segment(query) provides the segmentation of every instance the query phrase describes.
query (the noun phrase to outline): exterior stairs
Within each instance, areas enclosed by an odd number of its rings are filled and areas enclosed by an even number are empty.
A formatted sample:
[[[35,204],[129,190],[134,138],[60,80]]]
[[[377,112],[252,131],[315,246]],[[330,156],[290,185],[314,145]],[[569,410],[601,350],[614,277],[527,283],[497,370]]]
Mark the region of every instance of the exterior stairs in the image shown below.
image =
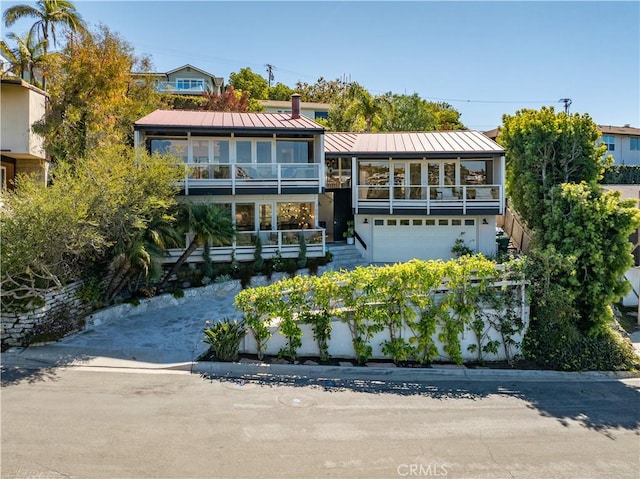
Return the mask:
[[[333,260],[325,266],[327,270],[350,270],[354,269],[358,266],[367,266],[369,263],[365,261],[357,249],[355,245],[349,245],[344,242],[328,243],[326,249],[333,254]]]

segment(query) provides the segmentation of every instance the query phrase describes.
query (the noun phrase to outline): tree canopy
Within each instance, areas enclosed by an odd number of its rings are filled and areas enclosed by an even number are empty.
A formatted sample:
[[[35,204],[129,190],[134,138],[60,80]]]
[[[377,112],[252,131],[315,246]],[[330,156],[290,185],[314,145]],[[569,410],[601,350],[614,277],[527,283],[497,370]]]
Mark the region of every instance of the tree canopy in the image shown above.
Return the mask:
[[[569,115],[564,112],[556,113],[553,107],[544,107],[540,110],[521,109],[514,116],[504,115],[503,122],[497,141],[505,147],[507,173],[506,184],[508,197],[517,211],[530,228],[537,230],[543,229],[543,219],[546,209],[545,202],[551,199],[553,187],[562,183],[595,182],[601,175],[608,161],[604,156],[607,147],[595,145],[599,135],[596,125],[587,114],[577,114]]]

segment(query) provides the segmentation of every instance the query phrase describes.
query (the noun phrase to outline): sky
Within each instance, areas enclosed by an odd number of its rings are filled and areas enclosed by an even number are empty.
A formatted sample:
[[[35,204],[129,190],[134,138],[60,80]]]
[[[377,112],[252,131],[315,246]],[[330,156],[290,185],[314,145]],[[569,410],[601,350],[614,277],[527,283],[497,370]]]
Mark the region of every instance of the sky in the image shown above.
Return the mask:
[[[553,106],[559,111],[565,107],[561,99],[571,98],[570,113],[588,113],[597,124],[640,127],[640,1],[563,2],[547,1],[406,1],[278,1],[116,1],[78,0],[73,3],[90,27],[103,23],[133,46],[137,54],[150,56],[155,71],[166,72],[188,63],[225,79],[245,66],[267,78],[266,64],[274,65],[275,81],[294,87],[297,81],[315,83],[320,76],[330,81],[339,78],[358,82],[373,94],[393,93],[414,94],[431,101],[446,101],[461,113],[461,120],[468,128],[485,131],[501,125],[503,114],[513,115],[519,109]],[[33,22],[25,19],[8,29],[22,35]],[[28,1],[16,2],[1,1],[2,11],[15,4],[34,4]],[[8,30],[2,24],[3,39]]]

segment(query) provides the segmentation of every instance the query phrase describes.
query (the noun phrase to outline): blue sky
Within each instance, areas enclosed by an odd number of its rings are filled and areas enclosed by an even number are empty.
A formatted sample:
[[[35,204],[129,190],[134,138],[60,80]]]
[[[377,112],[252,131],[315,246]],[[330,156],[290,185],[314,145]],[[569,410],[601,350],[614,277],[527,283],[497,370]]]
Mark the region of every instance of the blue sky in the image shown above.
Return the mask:
[[[293,87],[298,80],[313,83],[321,76],[330,80],[342,77],[358,82],[373,93],[417,93],[428,100],[446,100],[462,113],[462,122],[471,129],[488,130],[501,124],[503,113],[512,114],[521,109],[552,105],[562,110],[561,98],[572,98],[571,112],[588,113],[597,124],[640,126],[640,1],[613,2],[555,2],[501,1],[497,2],[421,1],[404,2],[248,1],[83,1],[74,2],[88,24],[104,23],[133,45],[138,54],[149,54],[157,71],[167,71],[188,63],[228,80],[229,74],[247,66],[266,77],[266,63],[275,65],[275,80]],[[18,34],[27,30],[31,22],[25,20],[10,29]],[[32,3],[2,1],[2,10],[16,3]]]

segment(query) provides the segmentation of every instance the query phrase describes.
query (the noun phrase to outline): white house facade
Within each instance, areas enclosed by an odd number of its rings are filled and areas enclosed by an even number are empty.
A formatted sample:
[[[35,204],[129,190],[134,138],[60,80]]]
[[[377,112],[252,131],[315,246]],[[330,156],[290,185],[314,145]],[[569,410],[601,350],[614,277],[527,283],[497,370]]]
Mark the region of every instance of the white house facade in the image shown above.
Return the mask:
[[[612,156],[614,160],[614,165],[625,165],[640,166],[640,128],[636,128],[626,125],[621,127],[598,125],[598,129],[602,135],[599,142],[607,145],[607,150],[606,154]]]
[[[181,201],[216,203],[227,208],[239,232],[233,244],[210,249],[213,261],[252,260],[257,236],[261,238],[264,259],[279,253],[284,257],[297,257],[300,237],[304,236],[308,257],[324,256],[327,242],[342,241],[349,220],[354,222],[356,248],[367,262],[388,263],[413,259],[450,259],[455,241],[460,240],[473,251],[492,256],[496,251],[496,217],[504,213],[504,149],[477,131],[401,133],[326,133],[322,126],[301,114],[299,96],[293,95],[291,113],[232,113],[201,111],[158,110],[135,122],[135,143],[151,152],[171,153],[185,166],[185,175],[181,185]],[[166,261],[174,261],[182,251],[176,249]],[[197,251],[193,261],[203,260]]]
[[[1,168],[0,187],[13,190],[13,183],[16,175],[21,174],[35,175],[46,184],[49,164],[44,147],[44,138],[34,133],[32,129],[33,124],[43,118],[45,114],[46,102],[48,97],[47,93],[23,80],[15,78],[1,78],[0,83],[0,95],[2,99],[0,106],[1,129],[0,134]]]
[[[452,247],[459,238],[471,250],[490,256],[496,253],[496,216],[504,213],[504,150],[496,143],[477,131],[453,131],[448,132],[386,133],[326,133],[325,145],[327,174],[325,195],[347,190],[350,198],[340,197],[342,204],[349,200],[355,228],[355,243],[365,260],[375,263],[390,263],[415,259],[447,259],[452,257]],[[339,236],[340,231],[334,231],[334,236]],[[333,226],[341,226],[334,221]]]
[[[328,119],[329,111],[331,107],[330,103],[308,102],[300,102],[300,114],[313,120],[324,119]],[[286,113],[291,114],[291,102],[287,101],[269,100],[259,100],[264,107],[266,113]]]

